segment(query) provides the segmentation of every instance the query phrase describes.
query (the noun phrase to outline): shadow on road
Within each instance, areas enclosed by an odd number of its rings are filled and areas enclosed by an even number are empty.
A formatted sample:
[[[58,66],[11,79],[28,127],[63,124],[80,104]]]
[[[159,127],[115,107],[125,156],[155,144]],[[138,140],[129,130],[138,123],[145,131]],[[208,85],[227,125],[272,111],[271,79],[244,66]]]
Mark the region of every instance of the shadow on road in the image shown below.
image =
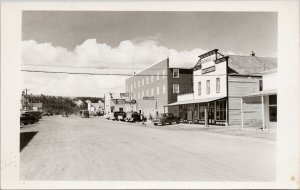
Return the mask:
[[[32,139],[38,132],[37,131],[35,132],[24,132],[20,133],[20,153],[23,149]]]

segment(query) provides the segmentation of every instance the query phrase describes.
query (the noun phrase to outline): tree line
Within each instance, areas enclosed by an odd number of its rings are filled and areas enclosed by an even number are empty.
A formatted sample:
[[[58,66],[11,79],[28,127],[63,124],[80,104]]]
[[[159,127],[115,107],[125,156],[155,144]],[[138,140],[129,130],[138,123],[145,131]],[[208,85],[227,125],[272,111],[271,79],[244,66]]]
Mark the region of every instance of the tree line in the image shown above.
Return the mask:
[[[55,114],[62,114],[63,112],[74,113],[78,113],[80,109],[81,110],[86,110],[87,108],[87,102],[85,101],[89,100],[93,103],[95,103],[99,101],[99,100],[103,100],[103,98],[95,97],[73,97],[53,96],[46,95],[40,94],[42,95],[32,95],[28,97],[30,103],[42,103],[43,111],[44,112],[49,112]],[[82,104],[80,105],[76,103],[80,100],[81,100]]]

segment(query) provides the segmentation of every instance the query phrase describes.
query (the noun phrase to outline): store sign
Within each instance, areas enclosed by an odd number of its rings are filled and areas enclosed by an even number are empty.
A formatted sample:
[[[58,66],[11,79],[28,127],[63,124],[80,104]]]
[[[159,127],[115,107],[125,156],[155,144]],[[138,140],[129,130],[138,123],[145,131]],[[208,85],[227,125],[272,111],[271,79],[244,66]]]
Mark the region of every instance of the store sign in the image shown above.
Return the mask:
[[[154,100],[154,97],[152,96],[148,97],[143,97],[143,100]]]
[[[123,97],[129,97],[129,93],[120,93],[120,96]]]
[[[206,57],[201,59],[201,63],[203,64],[204,63],[215,61],[215,55],[210,55],[212,56]]]
[[[213,67],[207,67],[209,68],[202,69],[202,74],[210,73],[211,72],[215,71],[215,66],[211,66]]]

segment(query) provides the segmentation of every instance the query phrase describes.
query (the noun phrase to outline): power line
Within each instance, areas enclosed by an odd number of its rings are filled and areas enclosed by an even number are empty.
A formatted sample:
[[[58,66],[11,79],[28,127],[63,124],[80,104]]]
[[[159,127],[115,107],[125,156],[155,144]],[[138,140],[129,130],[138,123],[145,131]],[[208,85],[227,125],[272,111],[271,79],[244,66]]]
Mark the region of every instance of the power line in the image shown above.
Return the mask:
[[[167,76],[169,75],[164,75],[158,74],[160,75],[154,74],[150,75],[152,74],[145,75],[147,74],[137,74],[135,75],[123,73],[97,73],[79,72],[72,72],[54,71],[49,71],[31,70],[22,70],[20,71],[27,72],[40,73],[57,74],[68,74],[81,75],[79,74],[86,75],[91,75],[108,76],[154,76],[152,77],[159,76]],[[212,75],[192,75],[194,76],[203,76],[201,77],[208,76],[223,76],[227,74],[222,74],[214,75],[210,74]],[[190,75],[192,74],[179,74],[182,75]]]

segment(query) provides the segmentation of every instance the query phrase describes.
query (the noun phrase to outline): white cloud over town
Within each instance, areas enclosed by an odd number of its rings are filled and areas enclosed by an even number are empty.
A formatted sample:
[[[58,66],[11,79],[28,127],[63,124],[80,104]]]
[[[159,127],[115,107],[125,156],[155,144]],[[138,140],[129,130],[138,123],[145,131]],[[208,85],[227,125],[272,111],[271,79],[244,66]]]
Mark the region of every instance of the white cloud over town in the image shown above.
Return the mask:
[[[96,73],[113,73],[132,74],[132,64],[135,69],[140,70],[170,57],[170,66],[175,67],[193,67],[198,60],[198,56],[206,51],[198,48],[188,51],[179,51],[160,45],[158,41],[152,39],[133,41],[127,40],[120,42],[118,46],[112,47],[104,43],[99,43],[94,39],[88,39],[81,44],[75,47],[73,51],[62,47],[55,46],[50,43],[38,43],[33,40],[23,41],[22,54],[22,69],[33,70],[54,71]],[[116,92],[125,90],[125,79],[128,77],[114,75],[110,76],[69,75],[65,74],[28,73],[27,73],[22,71],[23,77],[23,87],[31,89],[32,94],[44,94],[70,96],[102,96],[105,91],[112,91]]]

